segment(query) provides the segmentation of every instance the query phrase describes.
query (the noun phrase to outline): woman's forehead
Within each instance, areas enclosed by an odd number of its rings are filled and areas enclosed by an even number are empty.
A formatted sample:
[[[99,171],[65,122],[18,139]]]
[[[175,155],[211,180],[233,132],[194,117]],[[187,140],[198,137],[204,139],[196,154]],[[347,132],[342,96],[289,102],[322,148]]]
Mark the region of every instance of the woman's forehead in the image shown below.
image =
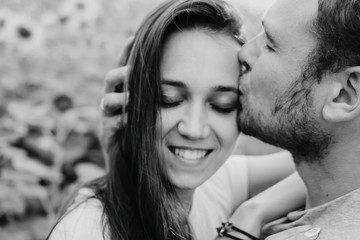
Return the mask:
[[[237,51],[241,48],[236,39],[224,34],[212,34],[200,31],[187,31],[174,34],[170,37],[165,45],[160,67],[162,79],[177,81],[188,82],[188,84],[195,84],[197,83],[205,85],[237,85],[237,81],[240,73],[240,67],[237,58]]]

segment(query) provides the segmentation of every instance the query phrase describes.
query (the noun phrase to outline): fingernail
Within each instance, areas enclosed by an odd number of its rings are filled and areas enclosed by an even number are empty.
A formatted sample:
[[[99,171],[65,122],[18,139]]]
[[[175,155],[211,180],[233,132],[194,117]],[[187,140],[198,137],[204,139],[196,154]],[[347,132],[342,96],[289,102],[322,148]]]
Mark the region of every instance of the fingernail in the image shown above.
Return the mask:
[[[105,111],[104,104],[104,98],[101,98],[100,107],[101,110],[104,111]]]
[[[311,237],[317,236],[320,232],[322,230],[318,227],[314,228],[313,228],[309,230],[306,232],[305,231],[305,236],[310,238]]]
[[[134,35],[133,35],[129,37],[126,42],[127,45],[134,41],[135,37]]]

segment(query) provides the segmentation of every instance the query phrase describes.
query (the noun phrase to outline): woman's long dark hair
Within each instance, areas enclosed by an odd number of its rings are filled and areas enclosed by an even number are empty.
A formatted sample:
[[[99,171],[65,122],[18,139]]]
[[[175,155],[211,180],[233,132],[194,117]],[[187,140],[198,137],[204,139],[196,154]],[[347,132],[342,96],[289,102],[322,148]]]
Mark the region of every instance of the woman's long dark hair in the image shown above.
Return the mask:
[[[104,232],[110,234],[110,239],[119,240],[150,239],[154,240],[181,239],[189,238],[189,229],[183,221],[187,215],[181,208],[174,186],[169,182],[156,146],[158,139],[159,114],[161,93],[160,82],[160,64],[164,43],[171,33],[191,29],[198,28],[226,34],[230,36],[240,36],[242,23],[238,12],[221,0],[170,0],[162,4],[154,11],[146,17],[136,34],[133,48],[129,57],[129,63],[132,67],[129,78],[128,89],[130,93],[128,105],[128,113],[127,126],[118,129],[113,136],[112,143],[108,150],[110,158],[109,172],[107,176],[91,186],[95,188],[96,196],[100,199],[104,207]]]

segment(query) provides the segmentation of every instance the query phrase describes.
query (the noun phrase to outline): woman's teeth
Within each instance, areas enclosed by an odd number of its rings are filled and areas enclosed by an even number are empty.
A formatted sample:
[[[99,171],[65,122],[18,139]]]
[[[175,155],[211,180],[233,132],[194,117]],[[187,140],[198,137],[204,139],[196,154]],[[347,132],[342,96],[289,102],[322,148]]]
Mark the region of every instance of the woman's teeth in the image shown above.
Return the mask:
[[[195,150],[183,149],[175,148],[175,152],[174,150],[175,155],[176,155],[182,158],[192,160],[196,160],[201,159],[205,157],[208,151],[202,150]]]

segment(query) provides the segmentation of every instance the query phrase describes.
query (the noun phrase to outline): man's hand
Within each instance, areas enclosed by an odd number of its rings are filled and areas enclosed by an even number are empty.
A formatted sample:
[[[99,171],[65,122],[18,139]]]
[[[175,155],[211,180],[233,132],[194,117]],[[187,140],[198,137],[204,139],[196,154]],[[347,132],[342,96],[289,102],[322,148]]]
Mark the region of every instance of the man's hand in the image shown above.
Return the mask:
[[[103,150],[104,156],[107,162],[108,160],[108,155],[107,151],[109,146],[110,140],[116,129],[122,125],[126,124],[127,116],[125,110],[128,99],[128,92],[125,92],[125,86],[127,85],[130,66],[126,66],[129,55],[133,44],[134,38],[132,37],[128,39],[123,52],[120,56],[118,65],[119,67],[108,72],[104,80],[104,95],[101,101],[100,107],[102,111],[100,128],[99,137]],[[108,161],[106,164],[108,168]]]
[[[266,240],[313,240],[317,239],[320,233],[320,228],[313,228],[308,225],[304,225],[306,226],[300,226],[289,229],[270,236],[265,239]]]

